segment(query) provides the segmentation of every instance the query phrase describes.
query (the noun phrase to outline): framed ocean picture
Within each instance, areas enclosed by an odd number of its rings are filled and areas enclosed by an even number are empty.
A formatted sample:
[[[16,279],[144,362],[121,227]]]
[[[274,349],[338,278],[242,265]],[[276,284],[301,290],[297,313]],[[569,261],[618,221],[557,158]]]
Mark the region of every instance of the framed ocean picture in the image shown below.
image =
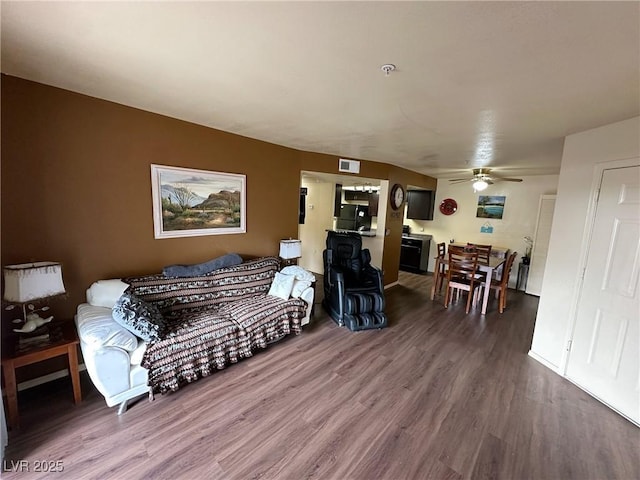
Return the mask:
[[[502,219],[503,217],[504,208],[506,197],[504,196],[496,196],[480,195],[478,198],[477,213],[477,217],[481,218]]]
[[[242,175],[186,168],[156,165],[151,164],[151,173],[154,229],[154,234],[157,239],[208,235],[246,233],[246,176]]]

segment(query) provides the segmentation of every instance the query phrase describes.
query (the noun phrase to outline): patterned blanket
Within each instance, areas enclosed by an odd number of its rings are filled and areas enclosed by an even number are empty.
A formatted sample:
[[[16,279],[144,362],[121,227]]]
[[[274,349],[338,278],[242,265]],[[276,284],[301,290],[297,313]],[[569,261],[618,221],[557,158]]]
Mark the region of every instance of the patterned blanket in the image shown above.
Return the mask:
[[[252,356],[254,350],[266,347],[269,342],[291,333],[301,334],[300,322],[306,312],[306,303],[299,299],[284,300],[267,294],[279,265],[278,259],[269,257],[248,262],[198,277],[174,278],[155,275],[124,279],[130,286],[128,292],[157,305],[172,325],[164,337],[148,345],[141,364],[149,370],[149,384],[152,394],[178,390],[181,385],[196,380],[243,358]]]
[[[161,274],[126,278],[122,280],[131,286],[126,291],[135,295],[145,301],[155,304],[163,315],[175,315],[190,311],[199,311],[206,307],[215,308],[224,303],[267,294],[269,290],[273,279],[279,267],[279,260],[274,257],[266,257],[215,271],[205,275],[193,277],[167,277]]]
[[[299,299],[290,299],[285,301],[278,297],[265,295],[223,305],[220,309],[220,313],[229,316],[240,328],[240,336],[246,339],[251,349],[266,348],[268,343],[293,332],[298,336],[301,332],[301,319],[305,316],[306,303]]]
[[[223,369],[226,365],[237,362],[240,358],[252,355],[247,339],[239,334],[240,329],[237,323],[226,316],[221,316],[212,310],[186,314],[184,321],[176,323],[165,337],[148,345],[142,360],[141,365],[149,370],[148,381],[152,394],[178,390],[183,383],[188,383],[209,375],[218,369]]]

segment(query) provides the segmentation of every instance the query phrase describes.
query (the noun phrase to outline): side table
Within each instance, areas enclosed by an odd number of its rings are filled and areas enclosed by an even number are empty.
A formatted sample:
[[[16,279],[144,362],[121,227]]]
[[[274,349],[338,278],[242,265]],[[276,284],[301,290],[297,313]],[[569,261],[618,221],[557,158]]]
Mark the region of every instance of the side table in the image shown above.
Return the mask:
[[[8,426],[14,428],[19,428],[19,417],[17,397],[17,386],[15,372],[17,368],[59,356],[68,355],[69,371],[73,388],[74,401],[75,405],[81,402],[81,390],[79,373],[77,349],[79,342],[74,323],[70,321],[53,321],[49,324],[49,330],[58,332],[50,340],[27,349],[20,347],[17,336],[13,342],[4,348],[1,362],[5,385],[8,407]]]
[[[520,262],[518,267],[516,287],[516,291],[520,290],[520,286],[522,285],[522,290],[526,290],[527,281],[528,277],[529,269],[529,264],[525,264]]]

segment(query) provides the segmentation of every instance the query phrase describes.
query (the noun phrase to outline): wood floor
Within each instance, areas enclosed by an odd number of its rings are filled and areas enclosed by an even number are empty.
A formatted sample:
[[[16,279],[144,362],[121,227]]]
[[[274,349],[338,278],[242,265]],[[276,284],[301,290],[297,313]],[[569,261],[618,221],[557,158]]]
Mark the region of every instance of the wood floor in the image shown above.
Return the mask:
[[[124,416],[116,416],[83,373],[83,403],[74,407],[68,378],[19,393],[22,429],[11,433],[4,464],[6,471],[19,460],[36,461],[61,461],[63,474],[44,474],[4,471],[3,479],[56,477],[114,479],[158,478],[219,479],[460,479],[464,478],[535,479],[640,479],[640,442],[639,429],[567,381],[528,357],[538,298],[510,291],[505,314],[497,314],[497,301],[492,300],[485,318],[474,312],[465,315],[462,301],[445,311],[441,300],[428,301],[431,277],[401,273],[400,285],[387,290],[388,329],[353,333],[336,326],[317,305],[312,325],[299,337],[291,337],[252,357],[171,394],[137,402]]]

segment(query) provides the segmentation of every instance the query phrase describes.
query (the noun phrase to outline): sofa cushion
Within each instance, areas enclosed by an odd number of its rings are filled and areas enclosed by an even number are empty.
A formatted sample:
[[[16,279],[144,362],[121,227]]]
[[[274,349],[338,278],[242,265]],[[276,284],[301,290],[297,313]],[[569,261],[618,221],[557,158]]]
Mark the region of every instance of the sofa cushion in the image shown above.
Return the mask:
[[[132,294],[124,293],[118,300],[114,306],[112,312],[115,321],[139,337],[146,341],[151,341],[160,339],[163,335],[166,329],[166,324],[162,315],[155,306],[140,299]]]
[[[128,288],[128,284],[119,279],[108,279],[106,280],[100,280],[95,282],[87,289],[86,296],[87,301],[90,305],[104,307],[112,308],[124,291]]]
[[[294,276],[282,274],[283,273],[276,272],[268,294],[269,295],[275,296],[285,300],[289,299],[292,291],[295,278]]]
[[[121,326],[113,319],[111,308],[93,306],[85,303],[78,306],[76,322],[79,336],[82,342],[94,349],[104,347],[118,347],[130,352],[134,351],[138,346],[138,339],[129,331]]]

